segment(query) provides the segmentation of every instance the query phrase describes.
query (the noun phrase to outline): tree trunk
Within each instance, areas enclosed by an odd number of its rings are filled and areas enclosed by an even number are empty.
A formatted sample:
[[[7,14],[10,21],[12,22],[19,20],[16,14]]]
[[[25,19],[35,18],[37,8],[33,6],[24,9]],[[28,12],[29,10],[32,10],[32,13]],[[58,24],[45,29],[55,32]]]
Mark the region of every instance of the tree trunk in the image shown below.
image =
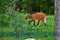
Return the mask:
[[[60,0],[55,0],[55,40],[60,40]]]

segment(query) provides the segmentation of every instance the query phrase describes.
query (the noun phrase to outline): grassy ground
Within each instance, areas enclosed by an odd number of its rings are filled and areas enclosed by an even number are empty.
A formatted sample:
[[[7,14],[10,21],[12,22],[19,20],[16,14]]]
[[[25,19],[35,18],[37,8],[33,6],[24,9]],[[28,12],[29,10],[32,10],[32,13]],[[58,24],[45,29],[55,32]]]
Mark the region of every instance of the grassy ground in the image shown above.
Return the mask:
[[[25,40],[23,39],[31,37],[32,39],[32,37],[36,39],[37,40],[54,40],[54,15],[49,15],[45,16],[47,17],[47,25],[45,26],[41,21],[39,25],[35,27],[33,25],[33,21],[30,25],[28,24],[30,19],[25,20],[25,14],[21,13],[23,14],[19,14],[22,16],[23,22],[23,26],[21,28],[17,28],[19,29],[23,31],[23,32],[20,37],[20,40]],[[5,32],[3,33],[8,33],[9,31],[12,32],[14,31],[14,28],[12,27],[8,28],[4,28],[0,27],[0,31]],[[6,39],[7,38],[3,36],[1,37],[0,35],[1,40],[3,39],[9,40],[15,40],[15,36],[10,37],[6,37],[8,38]],[[36,19],[36,23],[37,25],[37,21]],[[2,33],[2,35],[3,35],[3,34]]]

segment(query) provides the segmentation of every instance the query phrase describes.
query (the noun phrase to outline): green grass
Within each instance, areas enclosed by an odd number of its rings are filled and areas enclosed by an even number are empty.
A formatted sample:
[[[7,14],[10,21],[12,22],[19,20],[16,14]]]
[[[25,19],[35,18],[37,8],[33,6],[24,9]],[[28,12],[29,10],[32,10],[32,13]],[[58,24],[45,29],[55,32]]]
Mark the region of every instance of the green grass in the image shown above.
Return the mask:
[[[34,27],[33,25],[33,21],[30,25],[28,24],[30,19],[25,20],[25,14],[23,13],[19,15],[22,16],[23,25],[20,29],[19,27],[18,30],[23,30],[22,36],[20,36],[20,40],[24,40],[26,38],[31,37],[32,39],[32,37],[36,39],[37,40],[41,40],[39,39],[44,40],[54,40],[54,15],[48,15],[46,16],[47,18],[46,17],[47,21],[47,25],[45,26],[43,22],[39,22],[41,23],[39,25]],[[0,31],[5,32],[3,33],[8,33],[9,31],[14,32],[14,28],[12,27],[8,28],[4,28],[0,27]],[[13,37],[7,37],[7,40],[15,40],[15,36],[11,36]],[[1,37],[2,39],[4,38],[2,37]],[[36,23],[37,25],[37,20]]]

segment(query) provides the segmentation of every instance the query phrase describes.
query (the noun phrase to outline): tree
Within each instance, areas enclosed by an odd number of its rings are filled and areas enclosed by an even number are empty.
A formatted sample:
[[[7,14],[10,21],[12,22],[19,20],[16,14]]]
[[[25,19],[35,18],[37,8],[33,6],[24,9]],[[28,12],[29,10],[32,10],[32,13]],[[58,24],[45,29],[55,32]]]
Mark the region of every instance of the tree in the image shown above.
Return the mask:
[[[25,9],[28,10],[29,13],[33,12],[32,13],[36,11],[41,11],[46,13],[47,14],[54,14],[54,0],[19,0],[17,3],[17,7],[19,3],[19,7],[20,5],[19,10],[20,8],[21,6],[23,11]]]
[[[60,40],[60,0],[55,0],[55,34],[56,38],[55,36],[56,40]]]
[[[15,8],[16,2],[19,0],[0,0],[0,13],[1,11],[0,16],[0,27],[6,27],[7,24],[9,28],[10,27],[12,27],[9,25],[13,24],[15,24],[11,22],[14,20],[15,22],[14,18],[15,19],[17,20],[15,16],[16,16],[15,13]],[[16,28],[16,26],[17,24],[13,26],[15,29],[15,31],[17,31]],[[17,38],[18,33],[16,36],[16,40],[19,40],[19,38]],[[6,13],[7,12],[9,13]],[[8,15],[7,16],[7,14],[8,14]],[[13,20],[12,21],[12,19],[13,19]],[[5,39],[4,38],[4,40],[5,40]]]

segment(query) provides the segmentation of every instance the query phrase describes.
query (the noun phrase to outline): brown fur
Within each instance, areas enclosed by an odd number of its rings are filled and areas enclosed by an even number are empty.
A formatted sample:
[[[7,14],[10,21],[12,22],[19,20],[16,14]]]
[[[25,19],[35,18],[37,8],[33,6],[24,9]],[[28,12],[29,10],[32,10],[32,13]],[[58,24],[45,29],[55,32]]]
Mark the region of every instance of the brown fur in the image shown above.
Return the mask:
[[[26,18],[31,18],[33,22],[34,21],[35,23],[35,20],[38,20],[38,25],[40,21],[43,21],[44,23],[44,18],[47,16],[42,12],[35,12],[37,13],[29,14],[26,13]],[[35,25],[35,24],[34,23],[34,25]]]

